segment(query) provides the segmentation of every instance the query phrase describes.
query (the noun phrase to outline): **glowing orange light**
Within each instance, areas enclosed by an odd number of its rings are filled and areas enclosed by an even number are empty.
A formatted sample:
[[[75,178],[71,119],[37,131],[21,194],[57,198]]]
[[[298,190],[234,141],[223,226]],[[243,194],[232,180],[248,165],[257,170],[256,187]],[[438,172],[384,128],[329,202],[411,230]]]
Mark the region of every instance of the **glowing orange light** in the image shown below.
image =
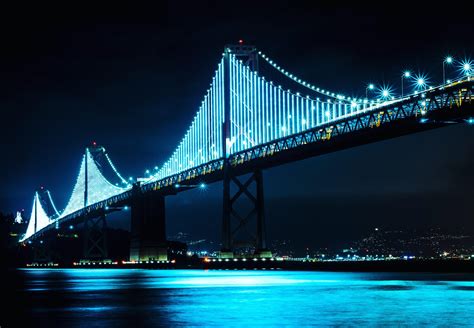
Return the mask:
[[[205,257],[204,260],[204,262],[211,262],[211,260],[207,257]]]
[[[177,262],[173,259],[172,261],[171,259],[171,263],[173,263],[173,264]]]

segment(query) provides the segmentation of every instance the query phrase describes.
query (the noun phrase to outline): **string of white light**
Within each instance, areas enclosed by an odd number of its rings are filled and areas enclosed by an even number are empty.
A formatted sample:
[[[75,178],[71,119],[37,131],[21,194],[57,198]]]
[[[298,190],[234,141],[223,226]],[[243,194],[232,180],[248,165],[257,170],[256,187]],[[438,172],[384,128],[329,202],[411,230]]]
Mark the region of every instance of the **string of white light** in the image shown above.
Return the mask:
[[[128,182],[122,177],[112,162],[104,148],[104,153],[107,160],[109,164],[117,176],[120,178],[121,182],[128,186],[130,186]]]
[[[341,94],[332,92],[318,87],[301,79],[293,74],[292,74],[284,69],[273,60],[266,55],[259,51],[258,53],[260,57],[277,70],[281,73],[295,82],[313,91],[321,94],[327,97],[330,97],[342,101],[362,103],[362,99],[358,99],[349,97]]]

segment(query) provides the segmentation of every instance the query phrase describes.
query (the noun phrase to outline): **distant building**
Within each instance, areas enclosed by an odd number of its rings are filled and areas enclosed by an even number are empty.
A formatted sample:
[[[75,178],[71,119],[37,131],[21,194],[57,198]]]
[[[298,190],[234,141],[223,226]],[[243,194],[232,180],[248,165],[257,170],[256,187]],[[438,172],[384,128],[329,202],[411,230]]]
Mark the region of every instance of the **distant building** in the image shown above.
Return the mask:
[[[18,211],[17,210],[16,216],[14,220],[14,223],[18,224],[22,224],[23,223],[23,219],[20,212]]]

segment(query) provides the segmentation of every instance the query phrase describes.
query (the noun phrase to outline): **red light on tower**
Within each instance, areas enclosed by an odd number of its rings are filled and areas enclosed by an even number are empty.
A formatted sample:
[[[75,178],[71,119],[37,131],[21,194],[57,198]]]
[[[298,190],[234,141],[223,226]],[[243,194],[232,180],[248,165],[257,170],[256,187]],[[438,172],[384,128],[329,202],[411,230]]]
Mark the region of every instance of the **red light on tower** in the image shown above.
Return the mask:
[[[93,141],[92,144],[94,147],[97,145],[96,141]]]
[[[241,39],[239,39],[238,43],[241,45],[245,42]]]

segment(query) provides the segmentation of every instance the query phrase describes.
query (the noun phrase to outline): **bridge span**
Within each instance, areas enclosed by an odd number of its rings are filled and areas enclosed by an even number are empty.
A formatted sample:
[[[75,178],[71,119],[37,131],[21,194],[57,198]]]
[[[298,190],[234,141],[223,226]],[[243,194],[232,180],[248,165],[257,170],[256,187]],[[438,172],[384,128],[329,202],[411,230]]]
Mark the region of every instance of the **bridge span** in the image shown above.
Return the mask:
[[[58,211],[48,191],[40,190],[35,193],[28,229],[20,242],[34,244],[72,224],[84,223],[85,240],[84,257],[89,258],[107,258],[107,251],[105,234],[107,213],[130,209],[131,217],[131,260],[166,259],[165,197],[208,184],[223,180],[222,257],[232,257],[238,247],[251,247],[257,256],[272,256],[266,246],[265,225],[263,170],[279,165],[348,148],[458,123],[474,123],[474,85],[470,74],[452,82],[432,87],[426,87],[403,97],[379,100],[357,99],[320,89],[293,76],[252,46],[227,46],[204,98],[189,128],[181,141],[167,161],[141,181],[134,183],[123,178],[110,159],[104,148],[96,145],[86,148],[75,185],[69,201],[64,210]],[[303,96],[266,80],[259,71],[259,59],[310,91],[315,96]],[[235,203],[243,197],[251,205],[251,212],[243,213]],[[252,223],[252,233],[245,234]]]

